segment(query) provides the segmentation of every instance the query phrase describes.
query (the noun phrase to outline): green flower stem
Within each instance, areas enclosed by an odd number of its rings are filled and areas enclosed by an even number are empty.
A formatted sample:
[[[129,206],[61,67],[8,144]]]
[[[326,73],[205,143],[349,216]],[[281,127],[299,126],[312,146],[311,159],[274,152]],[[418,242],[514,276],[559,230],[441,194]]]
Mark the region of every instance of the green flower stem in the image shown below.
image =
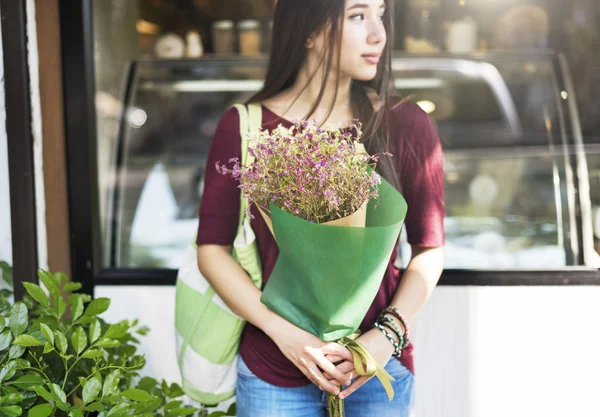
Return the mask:
[[[36,356],[32,354],[31,356],[33,357],[38,365],[39,369],[30,367],[27,369],[31,369],[36,370],[40,372],[45,376],[48,381],[50,381],[50,379],[45,373],[41,364]]]
[[[329,417],[344,417],[344,400],[340,399],[339,396],[328,393],[328,409]],[[340,393],[343,387],[339,386]]]
[[[61,389],[64,391],[64,389],[66,385],[68,373],[68,366],[67,361],[64,357],[63,359],[62,357],[65,370],[65,375]]]
[[[64,387],[68,378],[68,375],[70,372],[80,360],[82,355],[86,353],[92,346],[89,346],[89,347],[85,349],[81,352],[82,353],[77,355],[76,359],[72,365],[66,370],[65,376],[63,384],[63,389],[64,391]],[[66,365],[66,360],[65,362],[65,367]]]

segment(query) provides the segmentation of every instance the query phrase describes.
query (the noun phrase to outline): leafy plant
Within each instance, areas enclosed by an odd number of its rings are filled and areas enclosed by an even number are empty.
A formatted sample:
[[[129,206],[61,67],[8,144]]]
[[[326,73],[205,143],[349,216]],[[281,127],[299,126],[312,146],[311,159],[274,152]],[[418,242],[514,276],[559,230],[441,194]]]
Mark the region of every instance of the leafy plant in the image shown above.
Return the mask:
[[[140,379],[138,372],[145,364],[145,356],[137,354],[139,342],[136,335],[144,335],[150,330],[134,321],[124,320],[114,324],[107,323],[98,316],[110,308],[109,298],[91,299],[90,295],[78,293],[81,283],[69,282],[63,273],[52,274],[41,269],[38,273],[39,280],[48,291],[33,283],[24,283],[27,293],[22,301],[11,304],[8,300],[12,292],[6,289],[0,291],[0,417],[11,416],[45,417],[52,416],[81,417],[95,415],[102,417],[141,416],[208,416],[207,411],[183,405],[180,399],[184,394],[179,386],[147,377]],[[4,279],[9,268],[5,263],[0,263]],[[210,416],[231,415],[212,412]]]

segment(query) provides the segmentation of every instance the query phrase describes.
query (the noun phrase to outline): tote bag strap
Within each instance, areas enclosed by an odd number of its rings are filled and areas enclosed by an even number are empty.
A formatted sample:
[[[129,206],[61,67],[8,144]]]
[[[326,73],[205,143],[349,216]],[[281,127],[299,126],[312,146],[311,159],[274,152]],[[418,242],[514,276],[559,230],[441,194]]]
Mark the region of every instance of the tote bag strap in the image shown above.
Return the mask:
[[[241,165],[251,164],[254,158],[248,152],[248,135],[256,130],[260,129],[262,125],[262,109],[260,103],[252,103],[247,106],[240,104],[236,104],[235,106],[239,114],[239,120],[241,144]],[[246,216],[245,211],[248,206],[248,202],[240,191],[240,203],[239,226],[241,226]]]

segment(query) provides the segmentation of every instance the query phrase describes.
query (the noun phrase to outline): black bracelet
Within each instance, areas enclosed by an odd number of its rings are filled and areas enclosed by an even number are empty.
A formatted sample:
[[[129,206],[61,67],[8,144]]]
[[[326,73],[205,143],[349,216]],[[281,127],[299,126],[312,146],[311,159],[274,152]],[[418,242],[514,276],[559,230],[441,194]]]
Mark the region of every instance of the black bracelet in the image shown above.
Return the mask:
[[[399,342],[402,346],[404,343],[404,336],[395,321],[390,317],[386,315],[385,315],[380,319],[380,323],[384,324],[391,328],[398,336],[399,340]],[[385,321],[385,323],[381,322]]]
[[[378,318],[378,322],[379,321],[385,320],[391,323],[395,327],[395,331],[399,336],[400,341],[401,339],[401,348],[403,349],[409,344],[410,340],[408,336],[409,331],[406,322],[402,316],[398,313],[396,309],[388,308],[381,312]],[[402,334],[395,321],[390,317],[388,315],[395,317],[399,319],[403,325],[406,333]]]
[[[404,338],[402,334],[395,328],[387,322],[379,322],[379,324],[380,324],[392,331],[395,336],[397,337],[398,341],[397,343],[401,346],[400,347],[401,349],[404,344]]]
[[[402,351],[401,346],[394,338],[391,334],[387,332],[386,327],[381,324],[377,321],[374,325],[374,327],[378,328],[388,339],[390,342],[394,347],[394,351],[393,356],[396,357],[400,357]]]

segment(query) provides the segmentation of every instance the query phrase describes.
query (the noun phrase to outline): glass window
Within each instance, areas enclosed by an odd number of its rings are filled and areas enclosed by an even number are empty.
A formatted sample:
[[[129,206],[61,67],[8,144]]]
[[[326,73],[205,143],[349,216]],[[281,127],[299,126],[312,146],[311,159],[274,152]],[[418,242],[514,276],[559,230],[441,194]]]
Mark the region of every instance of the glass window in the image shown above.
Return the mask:
[[[570,166],[562,147],[565,139],[554,80],[556,75],[550,56],[534,58],[519,54],[491,54],[480,59],[438,58],[399,58],[394,64],[397,88],[403,96],[411,97],[436,120],[444,149],[445,163],[445,193],[447,216],[445,220],[446,246],[446,268],[474,269],[557,268],[576,264],[577,236],[572,234],[573,208],[568,205],[568,194],[573,188],[566,173]],[[409,251],[405,239],[402,247],[405,252]],[[410,258],[407,254],[402,257],[405,261]]]
[[[140,62],[136,67],[131,88],[131,98],[126,103],[126,115],[121,132],[117,137],[119,158],[115,161],[118,180],[108,199],[112,202],[105,215],[111,228],[106,230],[105,251],[109,256],[108,264],[119,267],[157,267],[178,268],[184,250],[194,241],[198,219],[198,209],[202,193],[206,157],[218,121],[224,111],[233,104],[243,102],[262,85],[264,61],[257,64],[235,59],[222,62],[167,65]]]
[[[98,154],[103,266],[122,268],[178,268],[184,250],[193,242],[197,227],[197,212],[202,193],[206,154],[219,117],[230,105],[243,101],[261,87],[267,58],[247,56],[267,49],[269,23],[265,7],[232,16],[225,10],[164,2],[94,1],[98,130]],[[444,149],[446,206],[446,268],[489,269],[557,268],[582,264],[582,234],[578,221],[576,162],[571,156],[570,138],[574,135],[570,111],[556,82],[564,76],[552,53],[487,52],[469,55],[433,54],[425,55],[397,54],[393,61],[396,91],[418,103],[436,122]],[[590,173],[592,210],[598,247],[599,197],[597,191],[598,152],[587,154]],[[403,261],[409,259],[407,243],[401,244]],[[255,43],[257,33],[261,33],[260,47]],[[120,33],[109,30],[120,26]]]
[[[593,230],[593,242],[594,248],[597,254],[600,255],[600,144],[588,144],[586,147],[586,152],[589,174],[590,190],[591,210]]]

